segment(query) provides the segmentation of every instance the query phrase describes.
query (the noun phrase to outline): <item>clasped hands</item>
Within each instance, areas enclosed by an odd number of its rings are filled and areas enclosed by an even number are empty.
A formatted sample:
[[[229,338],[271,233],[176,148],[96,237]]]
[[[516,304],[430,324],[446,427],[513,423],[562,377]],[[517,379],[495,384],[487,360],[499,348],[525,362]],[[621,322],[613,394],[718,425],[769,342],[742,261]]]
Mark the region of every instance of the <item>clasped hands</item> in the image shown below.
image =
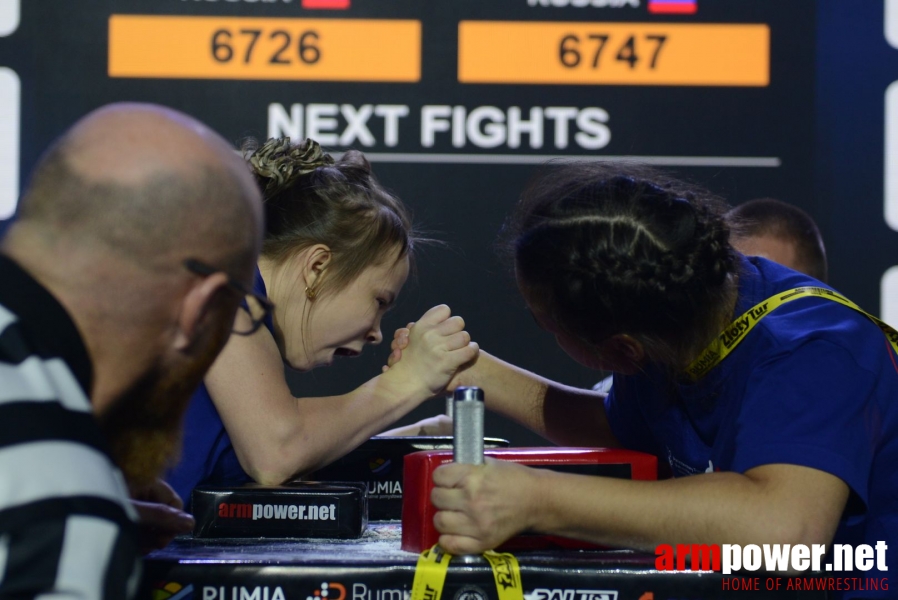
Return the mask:
[[[439,545],[450,554],[478,554],[494,548],[517,533],[532,526],[532,498],[522,497],[521,490],[531,489],[532,470],[521,465],[487,458],[484,465],[449,464],[438,467],[434,472],[434,488],[431,494],[431,501],[438,510],[434,518],[435,527],[440,532]],[[391,345],[391,350],[385,372],[400,364],[409,349],[417,344],[416,331],[421,322],[411,322],[405,327],[396,330]],[[446,385],[447,390],[466,384],[465,370],[478,360],[476,352],[470,360],[459,364],[456,371]]]

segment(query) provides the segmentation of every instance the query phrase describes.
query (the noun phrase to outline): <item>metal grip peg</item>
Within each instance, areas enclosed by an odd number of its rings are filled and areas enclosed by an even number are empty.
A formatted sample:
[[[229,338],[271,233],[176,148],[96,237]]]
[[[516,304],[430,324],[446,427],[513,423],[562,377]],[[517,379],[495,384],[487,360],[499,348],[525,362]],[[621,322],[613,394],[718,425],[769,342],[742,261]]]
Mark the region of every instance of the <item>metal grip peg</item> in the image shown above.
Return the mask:
[[[454,463],[479,465],[484,463],[484,442],[483,438],[484,426],[484,397],[483,390],[477,387],[459,387],[453,393],[453,406]]]

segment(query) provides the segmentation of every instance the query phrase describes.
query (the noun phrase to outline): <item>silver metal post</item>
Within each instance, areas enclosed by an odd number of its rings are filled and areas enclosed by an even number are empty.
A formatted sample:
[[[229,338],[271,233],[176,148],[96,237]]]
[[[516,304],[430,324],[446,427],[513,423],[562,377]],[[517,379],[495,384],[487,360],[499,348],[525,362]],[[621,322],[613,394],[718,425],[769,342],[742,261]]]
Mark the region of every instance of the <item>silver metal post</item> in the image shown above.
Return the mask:
[[[482,389],[475,387],[458,387],[454,393],[453,427],[454,441],[454,461],[458,463],[479,465],[484,463],[484,443],[483,439],[484,425],[484,395]]]

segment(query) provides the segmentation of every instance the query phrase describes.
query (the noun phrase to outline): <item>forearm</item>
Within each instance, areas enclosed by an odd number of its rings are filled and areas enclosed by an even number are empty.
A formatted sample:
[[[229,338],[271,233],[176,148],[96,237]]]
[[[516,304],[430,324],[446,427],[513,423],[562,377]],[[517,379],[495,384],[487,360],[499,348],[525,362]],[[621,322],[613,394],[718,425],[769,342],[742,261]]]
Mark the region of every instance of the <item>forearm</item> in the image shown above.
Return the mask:
[[[847,497],[847,487],[835,478],[819,489],[819,493],[809,494],[802,487],[815,489],[816,483],[792,486],[775,480],[730,472],[705,474],[676,479],[648,482],[574,476],[549,472],[537,473],[537,479],[547,479],[538,486],[537,508],[533,528],[541,532],[577,538],[604,544],[654,551],[658,544],[762,544],[766,543],[801,544],[830,543]],[[816,471],[814,476],[832,477]],[[813,470],[787,466],[807,472]],[[592,498],[595,502],[584,502],[584,498]]]
[[[426,399],[426,393],[409,391],[382,375],[370,380],[351,392],[340,396],[292,398],[292,411],[288,418],[275,422],[265,435],[254,436],[244,444],[234,444],[242,466],[253,479],[261,483],[278,484],[292,477],[304,475],[336,460],[380,432]]]
[[[475,365],[460,374],[454,382],[458,385],[471,385],[483,388],[487,408],[510,418],[552,441],[562,445],[615,447],[620,446],[611,431],[604,408],[604,394],[568,386],[552,381],[503,361],[481,350]]]
[[[463,320],[452,315],[448,306],[439,305],[426,312],[418,322],[412,337],[414,345],[402,362],[348,394],[321,398],[294,398],[284,379],[280,354],[271,333],[262,330],[249,337],[231,339],[206,377],[206,385],[232,442],[240,464],[247,473],[260,483],[280,483],[293,476],[300,475],[325,465],[346,453],[374,434],[378,433],[421,402],[443,390],[460,365],[470,362],[476,357],[477,347],[463,329]]]

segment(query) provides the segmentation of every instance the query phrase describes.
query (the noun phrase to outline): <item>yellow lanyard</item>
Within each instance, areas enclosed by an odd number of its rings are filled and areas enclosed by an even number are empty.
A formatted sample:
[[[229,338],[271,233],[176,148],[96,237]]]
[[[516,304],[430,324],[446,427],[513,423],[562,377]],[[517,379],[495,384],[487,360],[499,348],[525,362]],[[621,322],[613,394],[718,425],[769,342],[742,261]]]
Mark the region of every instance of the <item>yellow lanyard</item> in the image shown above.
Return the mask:
[[[419,555],[412,587],[411,600],[440,600],[444,585],[451,556],[435,546]],[[490,563],[498,594],[499,600],[523,600],[523,591],[519,565],[515,557],[509,553],[498,553],[494,551],[487,551],[482,555]]]
[[[699,355],[686,369],[686,373],[694,382],[700,379],[721,362],[738,346],[759,321],[776,308],[788,302],[805,297],[817,297],[836,302],[860,312],[881,328],[893,349],[898,353],[898,331],[876,317],[871,315],[843,296],[829,289],[809,286],[796,288],[779,293],[757,304],[735,320],[707,347]]]

